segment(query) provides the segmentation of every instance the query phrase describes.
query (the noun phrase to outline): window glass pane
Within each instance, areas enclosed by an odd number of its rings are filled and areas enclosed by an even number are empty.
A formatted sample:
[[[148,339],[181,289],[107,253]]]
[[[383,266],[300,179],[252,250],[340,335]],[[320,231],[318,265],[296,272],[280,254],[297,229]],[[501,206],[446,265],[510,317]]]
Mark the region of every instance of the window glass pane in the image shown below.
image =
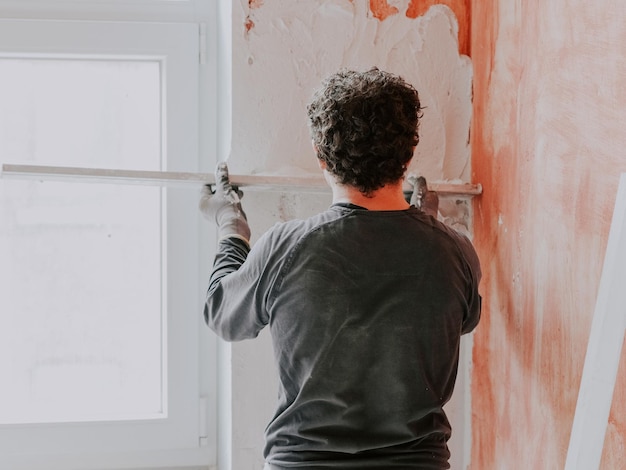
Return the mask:
[[[163,318],[162,194],[160,188],[60,182],[0,180],[0,374],[0,423],[106,420],[155,417],[165,412]],[[160,70],[159,62],[141,61],[12,59],[0,59],[0,148],[5,162],[111,168],[160,169],[161,125]]]
[[[33,163],[45,165],[160,170],[160,90],[159,63],[155,61],[57,60],[31,59],[9,59],[0,57],[0,142],[4,162]]]

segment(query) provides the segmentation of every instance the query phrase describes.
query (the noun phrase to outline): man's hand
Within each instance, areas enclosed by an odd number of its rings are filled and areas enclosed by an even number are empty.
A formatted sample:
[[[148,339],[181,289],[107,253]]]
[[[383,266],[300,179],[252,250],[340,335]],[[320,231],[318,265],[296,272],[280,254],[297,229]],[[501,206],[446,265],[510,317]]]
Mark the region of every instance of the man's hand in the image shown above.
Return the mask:
[[[407,180],[413,187],[413,191],[409,203],[413,205],[427,214],[437,218],[438,214],[438,207],[439,201],[438,194],[434,191],[428,190],[426,178],[422,177],[417,177],[413,175],[408,176]]]
[[[230,183],[227,164],[222,162],[217,165],[215,173],[215,190],[208,184],[203,187],[201,199],[199,205],[200,210],[205,218],[211,222],[216,224],[218,228],[218,236],[219,240],[231,237],[240,238],[249,244],[251,234],[245,213],[243,212],[240,199],[243,194],[235,191]]]

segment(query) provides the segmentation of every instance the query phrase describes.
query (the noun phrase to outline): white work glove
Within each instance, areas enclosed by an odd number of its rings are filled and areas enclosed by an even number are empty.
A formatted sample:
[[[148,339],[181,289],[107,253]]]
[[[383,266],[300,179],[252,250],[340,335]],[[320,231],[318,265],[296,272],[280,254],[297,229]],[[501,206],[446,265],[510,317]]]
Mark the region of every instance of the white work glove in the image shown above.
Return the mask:
[[[407,177],[407,182],[413,186],[413,191],[409,203],[428,215],[430,215],[437,218],[438,214],[438,208],[439,200],[437,192],[428,190],[426,178],[419,176],[411,175]]]
[[[221,240],[232,237],[239,238],[249,244],[251,234],[245,213],[243,212],[240,198],[244,195],[235,190],[230,183],[227,164],[222,162],[217,165],[215,173],[215,190],[208,184],[203,187],[199,208],[204,217],[211,222],[216,224],[218,229],[218,239]]]

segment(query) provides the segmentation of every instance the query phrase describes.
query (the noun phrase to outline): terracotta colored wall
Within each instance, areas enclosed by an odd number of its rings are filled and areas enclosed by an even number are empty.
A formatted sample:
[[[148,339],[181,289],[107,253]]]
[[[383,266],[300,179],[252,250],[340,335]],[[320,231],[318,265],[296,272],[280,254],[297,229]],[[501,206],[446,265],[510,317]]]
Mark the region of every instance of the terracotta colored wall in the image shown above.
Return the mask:
[[[473,0],[471,54],[474,67],[474,109],[472,139],[473,181],[482,183],[485,193],[475,202],[475,240],[482,260],[484,273],[484,314],[475,338],[472,396],[473,424],[472,469],[559,469],[564,465],[619,176],[626,168],[626,4],[620,0],[517,0]],[[626,469],[626,361],[623,356],[601,465],[602,469]]]
[[[431,6],[440,4],[448,6],[454,13],[459,23],[459,31],[458,35],[459,43],[459,52],[465,55],[469,55],[470,44],[471,14],[471,0],[409,0],[405,13],[408,18],[416,18],[425,14]],[[400,11],[397,7],[390,4],[389,0],[370,0],[370,10],[373,16],[381,20],[385,20],[388,16],[400,13]]]

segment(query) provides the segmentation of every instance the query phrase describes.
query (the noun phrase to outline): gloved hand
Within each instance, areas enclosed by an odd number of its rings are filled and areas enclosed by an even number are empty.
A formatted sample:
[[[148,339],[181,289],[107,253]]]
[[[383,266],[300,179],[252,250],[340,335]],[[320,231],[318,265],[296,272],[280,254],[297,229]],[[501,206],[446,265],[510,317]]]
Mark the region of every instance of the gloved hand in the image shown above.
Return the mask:
[[[215,190],[208,184],[203,187],[201,199],[199,205],[200,210],[205,218],[211,222],[216,224],[218,228],[218,239],[220,240],[231,237],[240,238],[249,244],[251,234],[245,213],[243,212],[240,199],[243,195],[242,193],[235,191],[230,183],[227,164],[222,162],[217,165],[215,173]]]
[[[422,177],[418,177],[413,175],[407,176],[407,182],[413,186],[413,191],[409,203],[413,205],[427,214],[437,218],[438,214],[438,207],[439,201],[438,194],[434,191],[428,190],[426,178]]]

